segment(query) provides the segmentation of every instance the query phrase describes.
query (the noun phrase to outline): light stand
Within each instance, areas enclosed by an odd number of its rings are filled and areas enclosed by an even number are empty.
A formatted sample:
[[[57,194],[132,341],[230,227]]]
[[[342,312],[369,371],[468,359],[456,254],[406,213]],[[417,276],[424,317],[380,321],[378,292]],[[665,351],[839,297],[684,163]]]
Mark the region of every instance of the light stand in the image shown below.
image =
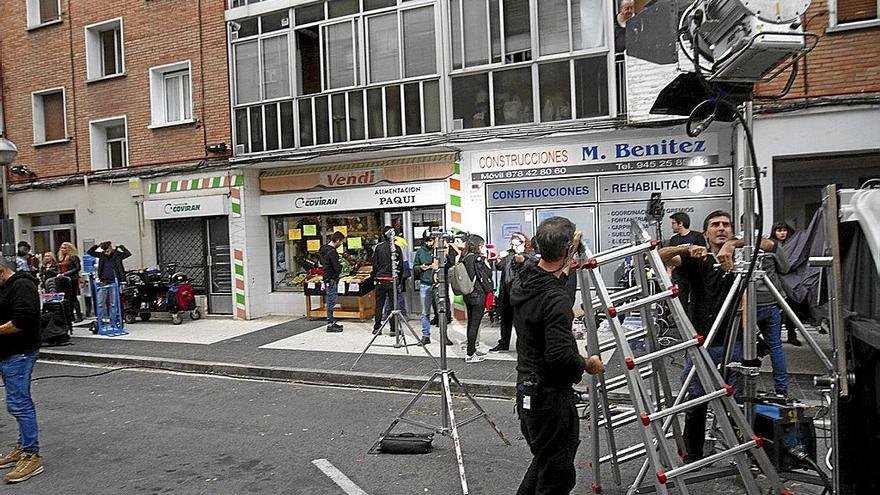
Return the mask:
[[[398,261],[397,248],[394,242],[395,231],[391,229],[385,233],[390,247],[391,258],[392,310],[378,330],[374,330],[372,338],[352,365],[351,370],[354,370],[358,363],[381,334],[383,329],[388,325],[395,336],[395,343],[391,345],[375,344],[381,346],[399,348],[403,347],[409,354],[408,345],[420,345],[425,352],[439,367],[440,365],[422,341],[420,336],[412,327],[403,315],[398,303],[398,275],[397,265]],[[405,326],[416,339],[416,343],[408,344],[403,330]],[[444,346],[441,345],[441,355],[445,352]],[[384,308],[374,308],[378,311],[384,311]]]
[[[446,238],[451,236],[443,232],[431,231],[431,235],[436,238],[435,249],[435,257],[439,260],[438,275],[438,291],[436,295],[438,304],[438,320],[440,331],[440,360],[439,367],[425,384],[367,452],[377,455],[381,441],[400,423],[404,423],[428,430],[441,435],[451,437],[454,445],[463,495],[469,494],[458,429],[483,417],[507,447],[510,443],[486,412],[458,379],[453,370],[448,369],[446,348],[447,330],[446,308],[448,303],[448,291],[445,271],[446,263]],[[417,402],[431,389],[435,381],[439,383],[441,390],[441,425],[437,426],[405,417]],[[467,419],[457,422],[455,416],[455,405],[452,399],[451,386],[454,382],[477,413]]]

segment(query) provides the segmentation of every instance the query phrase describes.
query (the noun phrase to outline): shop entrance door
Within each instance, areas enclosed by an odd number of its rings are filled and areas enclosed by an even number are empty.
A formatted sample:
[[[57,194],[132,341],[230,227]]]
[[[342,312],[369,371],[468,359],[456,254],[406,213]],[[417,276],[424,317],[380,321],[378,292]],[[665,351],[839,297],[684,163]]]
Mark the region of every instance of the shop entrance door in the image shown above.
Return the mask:
[[[415,252],[422,243],[422,234],[426,229],[443,228],[445,212],[443,208],[429,208],[410,211],[386,212],[384,216],[384,223],[394,228],[397,233],[407,241],[407,247],[403,248],[404,258],[412,269]],[[406,283],[407,288],[405,296],[408,317],[414,318],[418,316],[420,308],[419,293],[419,280],[413,275]]]
[[[208,272],[208,303],[209,313],[222,314],[233,314],[232,287],[232,268],[229,235],[228,217],[210,217],[206,221],[206,231],[208,246],[208,256],[207,260]]]
[[[159,264],[163,267],[174,262],[178,271],[186,273],[190,278],[196,294],[208,296],[208,312],[214,314],[232,314],[231,265],[228,225],[228,216],[216,217],[190,218],[163,220],[156,222]]]
[[[51,252],[57,254],[58,250],[63,242],[70,242],[75,245],[75,222],[73,213],[62,213],[58,214],[48,214],[35,216],[31,218],[33,238],[32,245],[33,252],[39,256],[42,263],[42,256],[47,252]]]

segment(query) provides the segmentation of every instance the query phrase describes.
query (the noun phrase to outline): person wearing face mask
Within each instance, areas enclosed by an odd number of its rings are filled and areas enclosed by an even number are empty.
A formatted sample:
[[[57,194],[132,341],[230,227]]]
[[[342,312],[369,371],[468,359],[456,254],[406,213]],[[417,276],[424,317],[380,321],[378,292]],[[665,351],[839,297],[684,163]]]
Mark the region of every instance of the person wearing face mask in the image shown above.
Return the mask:
[[[40,343],[40,299],[37,287],[37,279],[27,271],[16,271],[16,265],[5,257],[0,257],[0,352],[0,372],[5,390],[7,410],[18,421],[19,435],[16,446],[0,458],[0,468],[14,468],[4,476],[5,483],[19,483],[39,474],[44,470],[39,453],[38,430],[35,406],[31,396],[31,375],[38,355]]]
[[[539,261],[529,260],[525,262],[511,289],[511,302],[514,308],[514,319],[517,330],[517,409],[522,433],[534,457],[518,489],[517,494],[569,494],[576,484],[575,456],[579,443],[579,421],[571,386],[581,381],[584,372],[591,374],[604,373],[604,367],[599,355],[581,356],[571,330],[573,320],[572,301],[562,278],[567,276],[580,242],[573,223],[564,217],[550,217],[539,225],[535,238],[540,247],[541,257]]]
[[[500,254],[500,261],[496,265],[496,269],[501,272],[499,284],[499,294],[496,303],[499,309],[500,337],[496,346],[490,349],[489,352],[505,352],[509,350],[513,327],[513,308],[510,302],[510,292],[513,281],[527,259],[534,259],[534,255],[531,251],[531,243],[524,233],[516,232],[511,235],[510,248]]]
[[[480,235],[470,235],[467,240],[465,251],[462,256],[461,261],[465,267],[469,278],[475,281],[473,291],[463,296],[466,308],[467,318],[467,345],[466,349],[467,355],[465,362],[469,364],[481,362],[485,359],[484,354],[477,351],[477,342],[481,320],[486,311],[486,295],[494,289],[490,269],[486,262],[485,247],[485,240]]]

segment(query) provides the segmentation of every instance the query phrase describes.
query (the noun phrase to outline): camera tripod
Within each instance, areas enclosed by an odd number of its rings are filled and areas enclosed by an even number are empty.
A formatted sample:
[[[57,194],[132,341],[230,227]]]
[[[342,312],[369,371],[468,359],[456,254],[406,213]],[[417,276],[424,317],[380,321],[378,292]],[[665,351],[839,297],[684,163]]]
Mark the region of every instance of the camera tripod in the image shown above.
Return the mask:
[[[381,334],[386,326],[390,327],[390,331],[394,334],[395,340],[394,344],[375,344],[378,346],[399,348],[403,347],[409,354],[408,346],[419,345],[439,368],[440,364],[423,343],[421,337],[407,321],[399,307],[398,298],[398,271],[397,266],[398,262],[397,247],[394,242],[394,230],[392,229],[385,233],[390,246],[391,260],[392,310],[384,320],[379,328],[373,330],[373,337],[357,358],[350,369],[354,370],[358,363]],[[415,343],[407,343],[404,331],[404,326],[416,339]],[[376,307],[376,311],[384,311],[384,308]]]
[[[507,446],[511,445],[494,422],[462,383],[457,378],[454,371],[447,368],[446,338],[448,326],[446,308],[449,302],[445,270],[446,262],[445,249],[446,251],[445,233],[432,231],[431,235],[436,238],[435,257],[439,260],[437,292],[435,296],[438,304],[438,319],[440,330],[440,360],[439,367],[425,384],[372,446],[367,453],[376,454],[380,452],[378,448],[381,442],[399,423],[406,423],[451,438],[454,445],[462,491],[464,495],[469,495],[460,442],[459,427],[483,418]],[[439,426],[408,418],[407,415],[414,406],[433,386],[438,381],[441,391],[441,422]],[[451,387],[453,383],[457,386],[477,413],[470,417],[458,422],[455,416],[456,407],[453,401]]]

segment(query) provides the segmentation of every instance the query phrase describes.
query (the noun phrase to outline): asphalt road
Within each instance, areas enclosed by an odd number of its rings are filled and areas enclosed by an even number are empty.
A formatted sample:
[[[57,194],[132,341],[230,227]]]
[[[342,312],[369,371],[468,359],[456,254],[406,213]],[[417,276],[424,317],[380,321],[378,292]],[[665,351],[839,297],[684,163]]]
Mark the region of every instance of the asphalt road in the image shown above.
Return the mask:
[[[1,493],[130,494],[292,494],[341,495],[347,493],[312,462],[324,458],[366,494],[461,494],[452,441],[437,437],[432,454],[412,456],[367,455],[370,445],[412,398],[411,394],[359,390],[142,371],[121,371],[86,379],[59,378],[36,381],[33,386],[40,426],[40,437],[46,472],[21,485],[1,487]],[[464,461],[472,494],[513,494],[530,459],[510,401],[479,399],[480,404],[494,417],[513,445],[507,448],[484,422],[474,422],[461,429]],[[86,375],[103,370],[38,362],[34,377],[65,374]],[[589,493],[590,473],[586,466],[587,438],[584,427],[578,459],[578,486],[575,493]],[[439,399],[420,401],[410,417],[431,423],[439,423]],[[13,419],[6,414],[0,415],[0,447],[13,445],[18,431]],[[705,484],[697,493],[742,493],[737,481],[732,478]],[[459,403],[459,420],[475,413],[467,404]],[[624,472],[624,479],[633,479],[637,465],[630,465]],[[606,482],[605,494],[626,492]],[[797,489],[797,494],[821,492]],[[398,431],[419,431],[410,427]]]

